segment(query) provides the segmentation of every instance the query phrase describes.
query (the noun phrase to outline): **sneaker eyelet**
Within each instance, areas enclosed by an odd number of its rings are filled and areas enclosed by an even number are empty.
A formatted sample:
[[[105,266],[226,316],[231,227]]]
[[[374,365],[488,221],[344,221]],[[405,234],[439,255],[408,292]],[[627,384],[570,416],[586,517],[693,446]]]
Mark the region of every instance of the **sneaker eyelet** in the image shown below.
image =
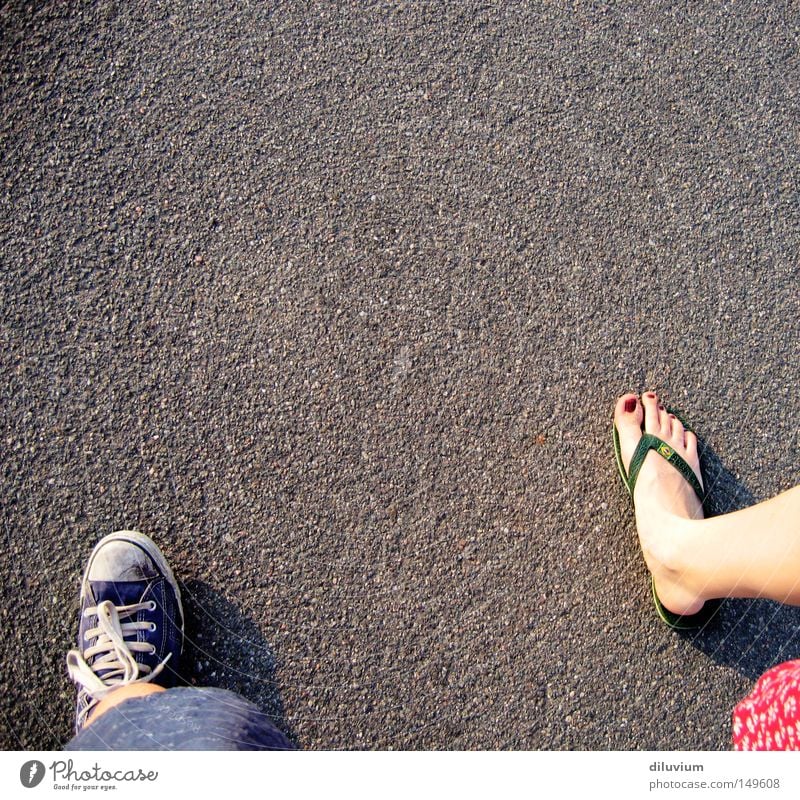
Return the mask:
[[[150,611],[154,611],[157,609],[157,605],[155,601],[149,601],[148,607]]]
[[[150,624],[149,622],[149,630],[150,632],[154,632],[157,630],[157,626],[155,623],[151,622]]]
[[[151,645],[150,653],[151,655],[155,655],[157,653],[157,649],[156,647]]]

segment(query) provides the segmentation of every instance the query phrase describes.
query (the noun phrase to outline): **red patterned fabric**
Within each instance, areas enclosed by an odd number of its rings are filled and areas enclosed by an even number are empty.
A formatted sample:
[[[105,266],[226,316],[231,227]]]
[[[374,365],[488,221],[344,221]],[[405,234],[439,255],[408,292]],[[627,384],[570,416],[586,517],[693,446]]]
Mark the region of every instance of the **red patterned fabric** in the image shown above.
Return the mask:
[[[778,665],[766,672],[757,682],[751,694],[737,705],[733,713],[733,741],[735,750],[800,750],[800,659]]]

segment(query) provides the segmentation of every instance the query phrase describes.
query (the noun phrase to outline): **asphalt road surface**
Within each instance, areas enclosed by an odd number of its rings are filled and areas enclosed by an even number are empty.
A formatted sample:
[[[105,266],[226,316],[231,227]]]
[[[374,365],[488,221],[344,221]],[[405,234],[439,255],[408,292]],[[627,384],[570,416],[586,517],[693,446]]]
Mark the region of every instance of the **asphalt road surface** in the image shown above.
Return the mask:
[[[800,190],[800,16],[793,2],[608,2],[77,2],[1,4],[0,367],[2,377],[1,747],[58,749],[71,735],[74,695],[63,661],[77,631],[78,580],[94,541],[114,529],[137,528],[155,537],[181,579],[189,617],[186,681],[237,689],[268,711],[303,748],[458,749],[726,749],[732,708],[769,665],[800,655],[800,611],[763,601],[726,601],[715,629],[696,636],[675,635],[655,618],[630,504],[614,466],[609,422],[617,394],[654,388],[688,417],[703,438],[712,510],[720,513],[767,497],[800,481],[798,421]]]

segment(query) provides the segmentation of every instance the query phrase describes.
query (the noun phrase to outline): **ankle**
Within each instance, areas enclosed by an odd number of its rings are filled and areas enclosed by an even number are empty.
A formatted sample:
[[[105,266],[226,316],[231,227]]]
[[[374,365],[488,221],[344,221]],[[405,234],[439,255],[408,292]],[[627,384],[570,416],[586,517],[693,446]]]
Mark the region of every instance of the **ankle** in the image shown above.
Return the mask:
[[[648,510],[646,518],[637,519],[637,527],[640,532],[641,545],[648,565],[656,566],[663,575],[676,579],[682,578],[691,572],[692,550],[691,542],[693,521],[669,511],[659,510],[655,512]]]

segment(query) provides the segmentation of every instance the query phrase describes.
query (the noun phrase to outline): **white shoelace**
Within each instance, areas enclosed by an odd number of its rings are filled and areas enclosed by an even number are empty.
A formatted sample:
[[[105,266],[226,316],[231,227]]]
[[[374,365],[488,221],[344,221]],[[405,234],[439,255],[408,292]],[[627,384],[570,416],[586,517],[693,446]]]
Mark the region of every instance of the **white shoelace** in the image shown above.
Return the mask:
[[[116,607],[109,601],[104,601],[96,607],[87,608],[84,612],[85,617],[97,616],[98,626],[85,631],[85,640],[98,640],[82,653],[78,649],[70,650],[67,656],[67,666],[69,677],[81,687],[80,691],[90,698],[87,705],[79,714],[78,727],[82,727],[90,711],[113,689],[133,683],[148,683],[159,674],[170,657],[171,653],[153,670],[147,665],[138,663],[132,653],[155,653],[157,648],[146,642],[126,641],[125,636],[136,636],[138,631],[152,629],[150,622],[134,620],[139,611],[155,609],[153,601]],[[94,660],[91,666],[87,663],[91,657],[105,653]],[[106,671],[102,678],[98,675],[98,671]]]

